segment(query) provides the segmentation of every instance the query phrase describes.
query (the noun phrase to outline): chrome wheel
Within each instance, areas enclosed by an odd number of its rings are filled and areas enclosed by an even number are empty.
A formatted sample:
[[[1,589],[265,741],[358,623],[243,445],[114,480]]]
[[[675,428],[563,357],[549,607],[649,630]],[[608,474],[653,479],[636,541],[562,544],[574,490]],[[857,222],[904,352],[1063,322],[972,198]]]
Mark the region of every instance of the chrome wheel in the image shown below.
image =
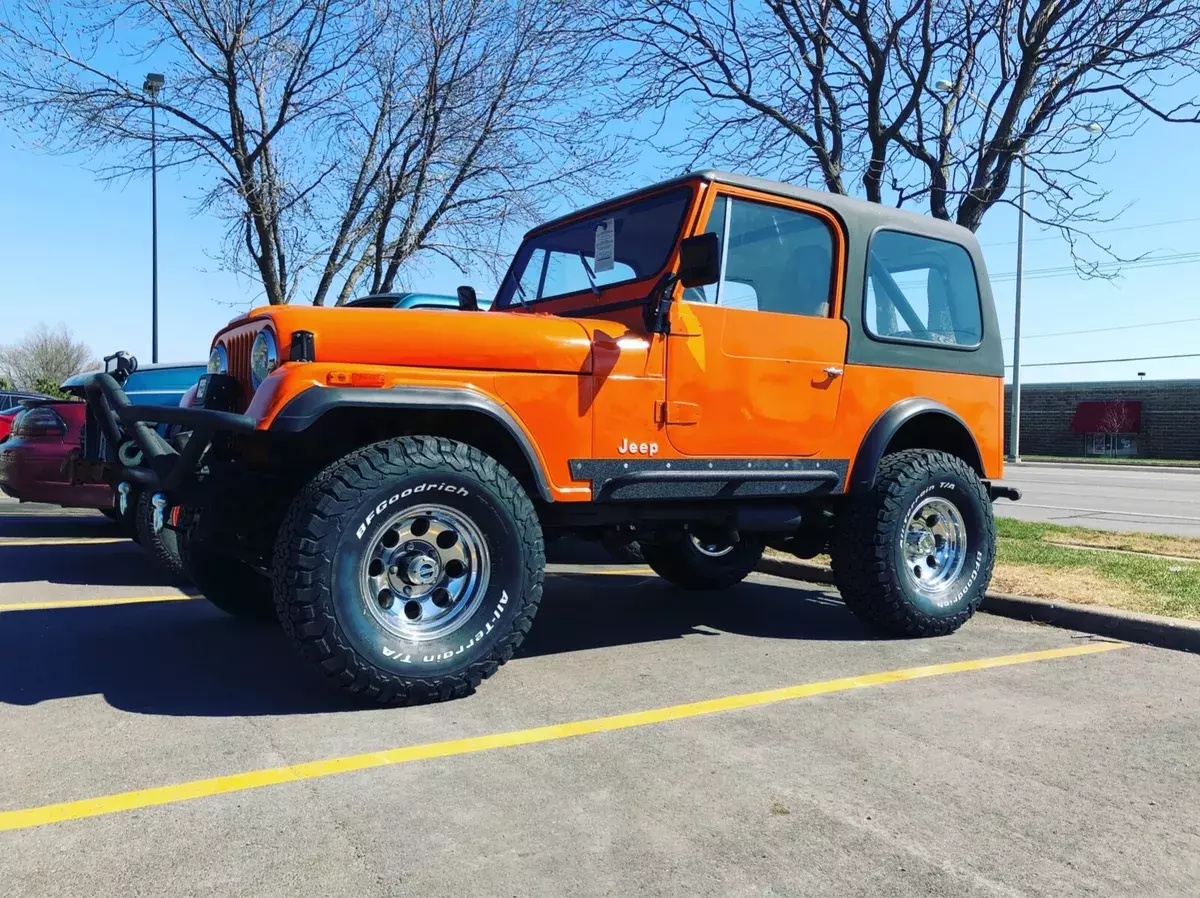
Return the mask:
[[[690,539],[694,547],[703,555],[714,558],[723,557],[733,551],[735,545],[727,540],[715,540],[707,537],[703,538],[692,533]]]
[[[966,531],[961,513],[953,503],[942,497],[931,497],[919,503],[910,516],[905,529],[903,551],[906,575],[915,587],[924,593],[936,593],[949,588],[961,573],[967,554]]]
[[[375,620],[389,632],[401,638],[416,641],[428,641],[451,634],[468,621],[486,593],[490,566],[487,545],[479,528],[462,512],[445,506],[429,505],[409,508],[394,515],[376,534],[364,557],[360,578],[364,604]]]

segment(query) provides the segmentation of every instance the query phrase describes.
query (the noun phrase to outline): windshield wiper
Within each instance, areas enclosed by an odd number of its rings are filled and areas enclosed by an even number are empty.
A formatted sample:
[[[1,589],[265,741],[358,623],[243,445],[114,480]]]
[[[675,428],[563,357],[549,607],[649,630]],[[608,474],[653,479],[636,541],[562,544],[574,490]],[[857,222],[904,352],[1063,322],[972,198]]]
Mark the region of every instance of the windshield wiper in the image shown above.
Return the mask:
[[[597,286],[593,273],[586,260],[585,256],[581,253],[578,253],[579,257],[589,282],[592,291],[596,297],[600,297],[601,293]]]
[[[512,270],[510,269],[505,278],[511,278],[515,288],[515,296],[522,307],[528,310],[529,306],[527,301],[527,297],[517,278],[512,275]]]

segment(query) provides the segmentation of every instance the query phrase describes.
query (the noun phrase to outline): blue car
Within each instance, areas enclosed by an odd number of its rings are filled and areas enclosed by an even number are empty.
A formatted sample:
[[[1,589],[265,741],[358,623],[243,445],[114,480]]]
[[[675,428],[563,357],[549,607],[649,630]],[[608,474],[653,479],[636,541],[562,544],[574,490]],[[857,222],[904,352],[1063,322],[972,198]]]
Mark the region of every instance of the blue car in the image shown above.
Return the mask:
[[[196,386],[200,377],[208,370],[204,363],[164,363],[140,366],[126,377],[123,386],[131,402],[136,405],[178,405],[190,389]],[[98,424],[89,413],[83,436],[83,458],[95,460],[102,459],[106,453]],[[89,374],[80,374],[66,380],[60,387],[64,392],[84,399],[83,384]],[[158,430],[165,437],[169,436],[168,425],[159,425]]]
[[[133,404],[142,405],[177,405],[190,388],[196,385],[199,379],[206,371],[205,363],[165,363],[153,365],[140,366],[128,376],[123,388]],[[83,383],[90,374],[81,374],[69,378],[60,386],[63,391],[83,398]]]

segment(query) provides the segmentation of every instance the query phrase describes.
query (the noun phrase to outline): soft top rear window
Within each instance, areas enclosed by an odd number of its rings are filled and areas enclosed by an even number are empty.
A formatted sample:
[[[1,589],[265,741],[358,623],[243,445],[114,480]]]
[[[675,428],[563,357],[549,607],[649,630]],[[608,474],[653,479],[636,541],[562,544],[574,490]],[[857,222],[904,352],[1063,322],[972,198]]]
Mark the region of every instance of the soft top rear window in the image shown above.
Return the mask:
[[[968,251],[959,244],[926,236],[880,229],[870,241],[864,305],[864,323],[869,334],[877,339],[924,343],[959,349],[975,349],[982,341],[981,301],[975,268]]]
[[[691,188],[683,187],[636,199],[530,237],[521,245],[499,289],[494,307],[500,309],[552,299],[652,277],[662,271],[678,238],[691,197]]]

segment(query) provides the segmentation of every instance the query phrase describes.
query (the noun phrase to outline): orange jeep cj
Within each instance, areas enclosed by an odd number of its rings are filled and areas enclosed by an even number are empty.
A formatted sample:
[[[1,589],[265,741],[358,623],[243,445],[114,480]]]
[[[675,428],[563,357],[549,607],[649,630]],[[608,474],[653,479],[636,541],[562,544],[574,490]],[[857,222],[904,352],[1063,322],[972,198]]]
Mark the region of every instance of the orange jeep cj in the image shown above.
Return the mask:
[[[460,309],[407,310],[278,306],[253,310],[218,333],[192,409],[132,406],[111,377],[96,374],[88,385],[89,404],[111,448],[131,440],[143,451],[137,468],[108,462],[111,480],[154,492],[160,525],[176,528],[185,569],[210,601],[232,615],[276,618],[306,657],[344,688],[374,702],[411,703],[465,696],[513,655],[531,627],[542,593],[545,540],[569,533],[638,552],[656,573],[685,590],[730,588],[751,573],[767,545],[805,558],[829,551],[839,589],[850,610],[891,635],[930,636],[951,633],[976,612],[989,581],[996,549],[991,499],[1018,495],[991,482],[1002,475],[1003,357],[993,301],[977,239],[953,224],[857,200],[748,177],[705,171],[670,180],[536,227],[520,245],[489,311],[479,311],[472,288],[459,289]],[[180,424],[181,435],[168,444],[149,425]]]

